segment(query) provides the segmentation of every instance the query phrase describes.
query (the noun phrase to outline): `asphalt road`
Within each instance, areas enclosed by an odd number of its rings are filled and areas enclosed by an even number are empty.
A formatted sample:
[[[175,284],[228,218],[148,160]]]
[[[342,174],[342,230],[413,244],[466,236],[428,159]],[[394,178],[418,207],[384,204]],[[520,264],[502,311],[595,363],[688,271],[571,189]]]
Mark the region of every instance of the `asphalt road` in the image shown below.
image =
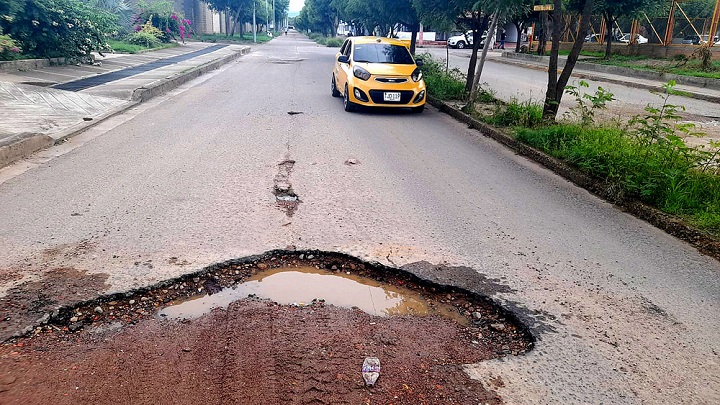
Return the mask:
[[[720,403],[720,263],[698,253],[694,248],[627,214],[431,108],[421,115],[402,112],[344,113],[341,100],[330,97],[330,73],[335,50],[316,45],[297,35],[276,39],[216,73],[110,121],[64,144],[0,171],[0,293],[21,282],[40,278],[45,270],[62,267],[107,276],[107,291],[122,291],[192,271],[215,262],[289,246],[345,252],[364,259],[400,266],[422,261],[468,266],[510,288],[513,292],[484,291],[528,321],[540,341],[529,355],[467,366],[467,372],[495,390],[509,403]],[[277,175],[285,175],[302,201],[292,218],[276,206],[272,189]],[[295,160],[291,169],[278,163]]]

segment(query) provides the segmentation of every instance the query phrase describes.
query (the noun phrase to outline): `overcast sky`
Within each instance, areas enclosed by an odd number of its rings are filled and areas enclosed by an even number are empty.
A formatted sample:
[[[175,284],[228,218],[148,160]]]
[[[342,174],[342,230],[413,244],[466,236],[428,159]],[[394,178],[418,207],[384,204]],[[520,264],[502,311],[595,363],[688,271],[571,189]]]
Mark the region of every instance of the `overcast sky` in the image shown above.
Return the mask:
[[[304,0],[290,0],[289,9],[290,12],[299,12],[302,8],[304,4]]]

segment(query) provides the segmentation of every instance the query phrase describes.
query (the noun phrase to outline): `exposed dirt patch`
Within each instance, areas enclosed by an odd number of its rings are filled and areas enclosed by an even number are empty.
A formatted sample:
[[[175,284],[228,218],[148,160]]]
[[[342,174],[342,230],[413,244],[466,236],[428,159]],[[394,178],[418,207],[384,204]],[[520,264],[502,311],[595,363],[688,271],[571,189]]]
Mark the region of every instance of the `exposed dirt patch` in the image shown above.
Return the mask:
[[[166,403],[186,404],[209,403],[259,404],[264,403],[373,403],[382,404],[459,403],[463,404],[500,403],[499,398],[476,381],[470,380],[460,366],[496,357],[497,345],[472,344],[468,335],[452,321],[439,318],[374,318],[362,312],[321,306],[291,308],[253,300],[243,300],[231,305],[227,311],[215,311],[209,315],[187,324],[149,320],[117,332],[75,335],[60,340],[49,335],[22,342],[23,347],[7,346],[0,349],[0,373],[16,379],[13,383],[3,386],[0,398],[3,403],[104,404],[131,403],[135,404]],[[365,356],[378,356],[382,362],[381,375],[375,387],[366,389],[359,370]]]
[[[100,292],[107,288],[106,282],[108,274],[90,274],[71,268],[59,268],[51,270],[44,274],[40,280],[21,284],[9,290],[6,296],[0,298],[0,341],[3,341],[26,330],[29,325],[46,322],[55,310],[61,306],[73,304],[98,296]]]
[[[46,260],[78,257],[87,253],[95,248],[95,243],[89,240],[84,240],[77,243],[59,245],[55,247],[47,249],[43,251]]]
[[[24,276],[23,272],[16,270],[4,269],[0,269],[0,285],[5,285],[18,280],[22,279]]]
[[[444,287],[404,271],[352,260],[348,256],[314,252],[272,252],[265,257],[227,262],[131,295],[117,294],[64,310],[26,338],[10,341],[0,348],[0,375],[15,379],[0,387],[0,403],[349,403],[415,404],[422,403],[497,403],[502,400],[465,375],[461,365],[508,355],[519,355],[533,348],[533,338],[515,317],[485,297],[457,287]],[[282,305],[250,297],[230,304],[227,310],[216,310],[192,321],[178,322],[156,316],[158,309],[181,300],[232,285],[267,269],[294,266],[307,266],[366,277],[419,292],[428,302],[448,306],[467,319],[464,324],[443,316],[373,316],[359,310],[338,308],[317,300],[307,306]],[[360,371],[364,357],[379,357],[382,363],[381,377],[374,388],[365,388]]]

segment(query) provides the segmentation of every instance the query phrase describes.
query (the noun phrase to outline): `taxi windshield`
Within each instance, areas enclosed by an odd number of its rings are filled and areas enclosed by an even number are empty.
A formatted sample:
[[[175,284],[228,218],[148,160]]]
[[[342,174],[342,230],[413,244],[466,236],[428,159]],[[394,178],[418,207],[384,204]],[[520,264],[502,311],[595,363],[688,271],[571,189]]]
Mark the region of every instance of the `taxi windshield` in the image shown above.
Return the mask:
[[[386,44],[373,43],[371,44],[355,44],[354,49],[353,60],[356,62],[377,63],[400,64],[414,64],[414,61],[408,50],[405,46]]]

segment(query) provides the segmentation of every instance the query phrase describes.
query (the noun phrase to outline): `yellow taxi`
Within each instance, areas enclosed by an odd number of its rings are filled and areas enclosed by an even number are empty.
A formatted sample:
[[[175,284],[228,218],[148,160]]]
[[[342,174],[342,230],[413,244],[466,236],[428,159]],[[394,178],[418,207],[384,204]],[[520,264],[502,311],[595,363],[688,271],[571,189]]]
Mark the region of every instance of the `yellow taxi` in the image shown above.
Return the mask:
[[[400,107],[409,108],[414,112],[419,113],[423,111],[426,103],[426,88],[420,68],[422,61],[413,58],[405,42],[396,39],[377,37],[350,37],[344,43],[337,55],[332,77],[332,96],[337,97],[342,96],[345,111],[353,111],[359,106]]]

